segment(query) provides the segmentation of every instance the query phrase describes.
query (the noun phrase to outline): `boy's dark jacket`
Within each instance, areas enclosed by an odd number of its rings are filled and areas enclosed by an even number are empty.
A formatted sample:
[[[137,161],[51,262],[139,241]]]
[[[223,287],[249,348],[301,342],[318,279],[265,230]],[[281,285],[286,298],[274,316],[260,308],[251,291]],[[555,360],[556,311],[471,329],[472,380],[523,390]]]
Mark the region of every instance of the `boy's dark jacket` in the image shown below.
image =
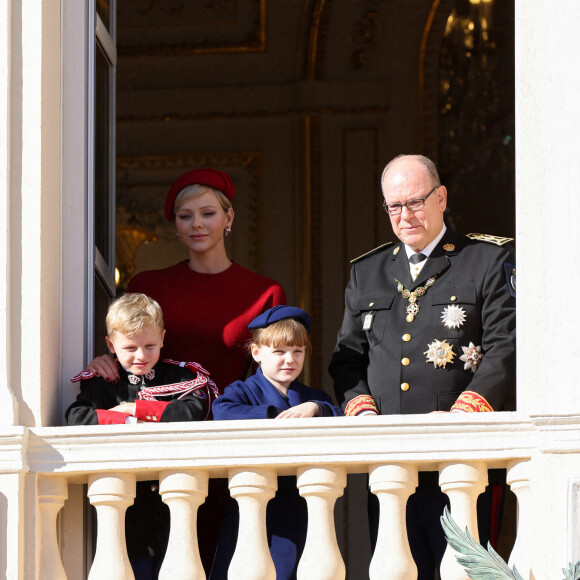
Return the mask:
[[[194,421],[202,420],[207,416],[210,400],[210,394],[207,386],[178,400],[180,394],[158,396],[156,401],[138,400],[137,396],[142,386],[153,387],[189,381],[196,378],[197,374],[188,368],[163,361],[159,361],[146,376],[132,375],[119,365],[120,379],[115,385],[91,373],[82,373],[71,380],[75,381],[81,379],[81,390],[75,402],[67,409],[65,415],[68,425],[91,425],[124,423],[127,414],[107,410],[123,402],[137,402],[137,407],[135,415],[138,419],[154,422]]]

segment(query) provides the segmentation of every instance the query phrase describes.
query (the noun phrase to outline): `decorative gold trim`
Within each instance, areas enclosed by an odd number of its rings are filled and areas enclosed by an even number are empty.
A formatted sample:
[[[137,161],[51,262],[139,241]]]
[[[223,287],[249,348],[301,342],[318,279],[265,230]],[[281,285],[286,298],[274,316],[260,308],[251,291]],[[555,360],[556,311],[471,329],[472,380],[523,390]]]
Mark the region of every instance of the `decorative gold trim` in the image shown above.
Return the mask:
[[[307,117],[304,119],[305,181],[305,187],[307,192],[306,211],[307,230],[306,234],[307,242],[305,249],[304,258],[306,262],[304,270],[307,276],[304,285],[306,294],[303,298],[313,321],[313,328],[322,330],[322,285],[321,274],[322,269],[321,240],[321,228],[322,218],[321,211],[322,195],[320,178],[321,174],[321,134],[320,119]],[[313,349],[310,359],[310,384],[322,384],[322,332],[318,331],[311,336]]]
[[[360,395],[349,401],[346,407],[345,412],[345,416],[355,416],[364,411],[370,411],[378,415],[379,411],[377,406],[372,396],[370,395]]]
[[[309,39],[307,52],[306,73],[306,80],[315,80],[317,77],[318,52],[319,46],[318,47],[320,28],[325,7],[326,0],[316,0],[312,16]]]
[[[442,36],[434,33],[442,28],[457,0],[433,0],[421,39],[419,56],[418,85],[418,92],[419,146],[419,151],[436,161],[437,154],[436,139],[436,107],[430,106],[431,102],[436,102],[437,88],[437,74],[439,55],[439,47]]]
[[[144,47],[128,47],[118,46],[118,51],[121,56],[182,56],[206,54],[244,53],[259,52],[265,52],[267,43],[266,38],[266,29],[267,9],[266,0],[259,0],[259,20],[255,37],[251,38],[240,44],[228,46],[217,46],[207,47],[190,45],[185,47],[176,47],[160,45],[151,45]]]
[[[472,391],[464,391],[451,408],[451,411],[456,410],[464,412],[493,412],[494,410],[487,400],[483,396],[476,392]]]
[[[476,233],[469,233],[466,237],[473,240],[486,242],[501,246],[510,242],[514,241],[514,238],[502,237],[488,234]]]
[[[387,113],[390,109],[386,106],[372,106],[364,108],[356,107],[340,107],[334,108],[323,106],[319,107],[298,107],[290,109],[271,111],[261,111],[225,113],[221,111],[187,114],[181,114],[163,115],[159,114],[143,115],[121,115],[117,117],[117,124],[133,122],[143,123],[156,122],[168,123],[173,122],[191,122],[213,120],[236,120],[243,119],[302,118],[306,116],[369,115],[374,116]]]
[[[311,118],[307,116],[303,120],[302,129],[303,151],[303,187],[304,195],[303,199],[302,216],[304,227],[301,238],[302,242],[301,253],[303,261],[300,288],[300,306],[312,315],[314,323],[314,328],[320,328],[319,321],[314,319],[312,308],[312,182],[311,137]],[[313,384],[312,377],[313,362],[312,357],[307,357],[304,366],[304,378],[306,384]]]
[[[425,61],[427,53],[427,45],[431,31],[435,15],[441,0],[434,0],[430,10],[422,36],[420,45],[419,62],[419,72],[418,85],[419,93],[418,97],[419,107],[418,115],[419,123],[419,147],[420,151],[424,151],[424,145],[425,103]]]
[[[393,245],[394,242],[387,242],[383,244],[351,260],[350,259],[350,263],[354,263],[381,250]],[[399,247],[398,247],[394,249],[393,254],[397,254],[399,250]]]

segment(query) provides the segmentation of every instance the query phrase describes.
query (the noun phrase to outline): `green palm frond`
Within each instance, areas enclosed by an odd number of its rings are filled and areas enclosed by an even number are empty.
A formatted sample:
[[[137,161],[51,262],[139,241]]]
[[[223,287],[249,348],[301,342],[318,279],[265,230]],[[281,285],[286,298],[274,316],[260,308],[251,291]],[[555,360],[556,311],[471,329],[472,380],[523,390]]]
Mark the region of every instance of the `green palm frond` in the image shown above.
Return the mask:
[[[455,551],[462,555],[456,555],[457,561],[464,567],[470,578],[474,580],[524,580],[515,567],[511,570],[505,562],[488,543],[488,551],[472,537],[467,528],[463,532],[451,516],[447,507],[445,507],[441,522],[447,541]]]
[[[580,560],[574,564],[569,562],[569,568],[562,570],[564,574],[564,580],[580,580]]]

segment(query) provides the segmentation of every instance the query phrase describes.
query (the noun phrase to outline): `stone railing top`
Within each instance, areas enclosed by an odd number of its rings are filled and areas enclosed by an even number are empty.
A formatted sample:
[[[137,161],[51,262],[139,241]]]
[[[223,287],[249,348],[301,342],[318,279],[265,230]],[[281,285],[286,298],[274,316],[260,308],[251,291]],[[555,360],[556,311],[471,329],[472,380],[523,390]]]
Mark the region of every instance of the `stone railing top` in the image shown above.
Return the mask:
[[[257,420],[125,425],[26,428],[13,426],[0,431],[0,472],[24,470],[41,473],[67,474],[70,480],[86,481],[86,474],[103,471],[136,470],[139,478],[151,477],[161,469],[192,468],[208,469],[213,477],[224,477],[230,467],[276,466],[279,474],[294,474],[298,465],[332,464],[345,466],[349,473],[366,472],[372,464],[396,462],[414,463],[420,470],[437,470],[439,464],[451,461],[485,461],[489,467],[504,467],[510,460],[527,458],[538,452],[580,451],[580,416],[551,418],[504,412],[500,413],[382,416],[273,420]]]

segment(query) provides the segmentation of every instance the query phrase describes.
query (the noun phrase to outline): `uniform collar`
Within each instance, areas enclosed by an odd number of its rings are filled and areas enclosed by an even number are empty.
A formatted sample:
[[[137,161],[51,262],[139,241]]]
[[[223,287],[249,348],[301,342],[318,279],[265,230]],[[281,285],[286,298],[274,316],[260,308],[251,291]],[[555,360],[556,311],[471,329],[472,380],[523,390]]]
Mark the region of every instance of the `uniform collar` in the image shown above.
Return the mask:
[[[129,384],[139,387],[142,386],[150,386],[158,384],[161,371],[161,358],[148,373],[144,375],[136,375],[129,372],[117,362],[121,379]]]
[[[434,240],[423,249],[419,252],[424,255],[428,258],[441,240],[445,234],[447,230],[445,223],[444,223],[440,232]],[[408,260],[412,254],[419,253],[408,247],[410,246],[404,245],[407,257]]]
[[[411,289],[424,284],[429,278],[442,272],[448,268],[451,264],[454,256],[456,256],[462,245],[461,239],[452,228],[446,228],[446,230],[437,242],[431,252],[428,260],[416,279],[412,284]]]

